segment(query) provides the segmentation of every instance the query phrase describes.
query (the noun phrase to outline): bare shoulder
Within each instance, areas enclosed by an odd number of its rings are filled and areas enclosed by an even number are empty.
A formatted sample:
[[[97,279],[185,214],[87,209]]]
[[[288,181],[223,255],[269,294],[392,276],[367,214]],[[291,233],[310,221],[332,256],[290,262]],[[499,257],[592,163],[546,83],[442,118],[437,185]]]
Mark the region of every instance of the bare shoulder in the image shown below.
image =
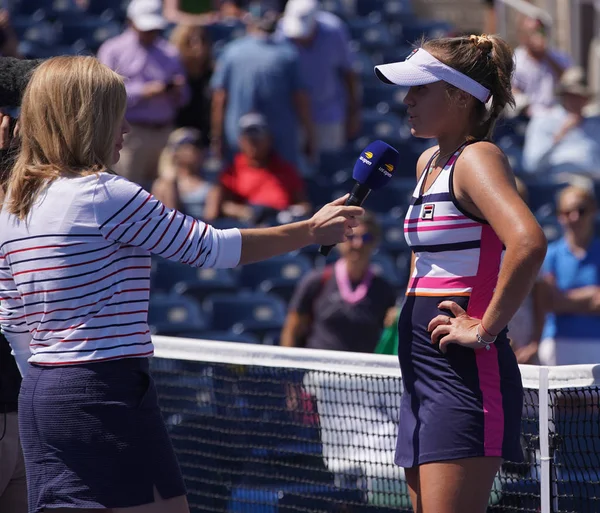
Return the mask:
[[[456,166],[460,171],[458,174],[467,178],[466,174],[471,177],[485,175],[489,177],[497,176],[510,177],[510,181],[514,181],[514,175],[510,166],[508,159],[502,150],[496,145],[488,141],[478,141],[466,147],[457,161]]]
[[[422,153],[418,160],[416,168],[416,174],[417,180],[419,180],[428,163],[436,152],[437,152],[440,146],[436,145],[430,148],[429,148]]]
[[[461,161],[471,162],[484,160],[490,162],[500,162],[509,167],[509,163],[507,158],[503,151],[495,144],[489,141],[478,141],[467,146],[462,153],[463,158],[458,160],[457,163]]]

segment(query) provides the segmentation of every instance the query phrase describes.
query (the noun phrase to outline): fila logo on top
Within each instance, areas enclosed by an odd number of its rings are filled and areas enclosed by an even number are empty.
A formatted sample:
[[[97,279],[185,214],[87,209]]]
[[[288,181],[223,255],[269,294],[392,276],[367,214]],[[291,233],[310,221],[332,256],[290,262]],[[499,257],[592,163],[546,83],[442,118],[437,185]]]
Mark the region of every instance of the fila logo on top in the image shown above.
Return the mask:
[[[372,162],[368,159],[371,159],[373,157],[373,153],[368,151],[364,153],[364,157],[362,154],[359,158],[360,161],[369,166],[373,165],[372,164]]]
[[[421,218],[424,220],[433,220],[434,216],[434,210],[435,204],[426,204],[422,206]]]

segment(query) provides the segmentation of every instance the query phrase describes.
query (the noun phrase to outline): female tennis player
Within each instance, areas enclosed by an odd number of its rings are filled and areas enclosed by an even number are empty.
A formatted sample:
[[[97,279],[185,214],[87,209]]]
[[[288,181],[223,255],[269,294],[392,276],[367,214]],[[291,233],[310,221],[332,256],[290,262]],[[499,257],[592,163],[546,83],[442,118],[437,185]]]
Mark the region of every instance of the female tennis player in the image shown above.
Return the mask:
[[[356,225],[363,209],[343,206],[345,197],[324,207],[310,221],[267,229],[219,231],[202,222],[165,207],[144,190],[109,170],[117,160],[127,126],[124,117],[127,99],[123,79],[92,57],[57,57],[38,66],[24,94],[20,120],[21,148],[7,186],[7,195],[0,217],[0,316],[3,329],[25,374],[19,400],[19,417],[28,484],[29,512],[109,510],[113,513],[188,513],[183,480],[158,407],[155,387],[148,371],[148,357],[154,353],[147,321],[149,292],[150,252],[197,267],[230,267],[263,259],[313,243],[332,244],[343,241]]]
[[[435,39],[425,43],[405,61],[377,66],[376,75],[385,82],[410,87],[405,99],[413,136],[438,139],[439,146],[426,151],[419,159],[417,173],[418,181],[404,225],[405,236],[413,252],[413,269],[399,323],[399,358],[404,384],[395,462],[405,468],[414,510],[423,513],[485,513],[493,480],[504,458],[515,462],[522,458],[519,440],[523,393],[519,369],[504,328],[530,291],[545,255],[546,241],[543,232],[517,192],[515,180],[504,154],[488,140],[501,111],[514,100],[511,93],[512,52],[503,40],[493,35]]]

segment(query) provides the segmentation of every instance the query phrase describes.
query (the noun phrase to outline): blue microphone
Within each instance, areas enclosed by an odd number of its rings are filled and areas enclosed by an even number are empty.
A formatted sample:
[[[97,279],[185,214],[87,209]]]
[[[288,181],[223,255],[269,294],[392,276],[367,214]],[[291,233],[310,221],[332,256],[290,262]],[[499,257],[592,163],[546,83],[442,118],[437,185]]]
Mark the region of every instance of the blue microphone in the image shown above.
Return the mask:
[[[349,197],[344,204],[347,206],[362,206],[362,205],[372,190],[377,190],[383,187],[390,181],[399,161],[399,154],[397,150],[383,141],[377,140],[368,145],[361,153],[353,169],[353,178],[356,182],[351,191]],[[333,246],[320,246],[320,253],[325,256],[329,254]]]

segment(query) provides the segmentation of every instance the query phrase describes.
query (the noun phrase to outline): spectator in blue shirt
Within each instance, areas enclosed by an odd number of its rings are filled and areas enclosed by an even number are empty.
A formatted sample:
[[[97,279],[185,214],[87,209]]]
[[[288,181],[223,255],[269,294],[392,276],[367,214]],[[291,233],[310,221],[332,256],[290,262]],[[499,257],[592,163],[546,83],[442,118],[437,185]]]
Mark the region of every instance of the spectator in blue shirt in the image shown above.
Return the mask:
[[[311,103],[312,114],[315,125],[317,145],[320,151],[333,151],[343,149],[348,140],[358,135],[360,124],[360,108],[357,79],[352,67],[349,35],[343,21],[334,14],[320,10],[317,0],[288,0],[281,22],[281,35],[295,44],[300,56],[301,73],[306,82]]]
[[[571,68],[563,74],[557,90],[560,103],[550,109],[536,112],[532,117],[526,132],[523,161],[526,172],[541,172],[556,175],[563,172],[585,174],[594,178],[600,178],[600,116],[585,116],[584,110],[591,97],[591,93],[585,82],[583,70],[579,68]]]
[[[539,348],[539,359],[541,364],[550,365],[587,364],[600,363],[600,240],[594,236],[594,219],[598,208],[592,191],[578,186],[570,186],[562,190],[558,200],[559,219],[564,229],[564,237],[549,245],[542,273],[547,293],[542,296],[547,299],[546,311],[550,314],[547,319],[544,336]]]
[[[213,89],[211,135],[213,152],[230,160],[239,151],[238,142],[240,133],[239,122],[242,116],[249,112],[260,112],[265,116],[274,139],[274,146],[281,158],[298,167],[300,158],[300,124],[308,136],[306,141],[305,152],[314,159],[314,133],[309,102],[302,80],[298,52],[289,44],[272,37],[277,25],[278,14],[262,2],[250,6],[248,35],[228,44],[218,60],[211,83]]]

